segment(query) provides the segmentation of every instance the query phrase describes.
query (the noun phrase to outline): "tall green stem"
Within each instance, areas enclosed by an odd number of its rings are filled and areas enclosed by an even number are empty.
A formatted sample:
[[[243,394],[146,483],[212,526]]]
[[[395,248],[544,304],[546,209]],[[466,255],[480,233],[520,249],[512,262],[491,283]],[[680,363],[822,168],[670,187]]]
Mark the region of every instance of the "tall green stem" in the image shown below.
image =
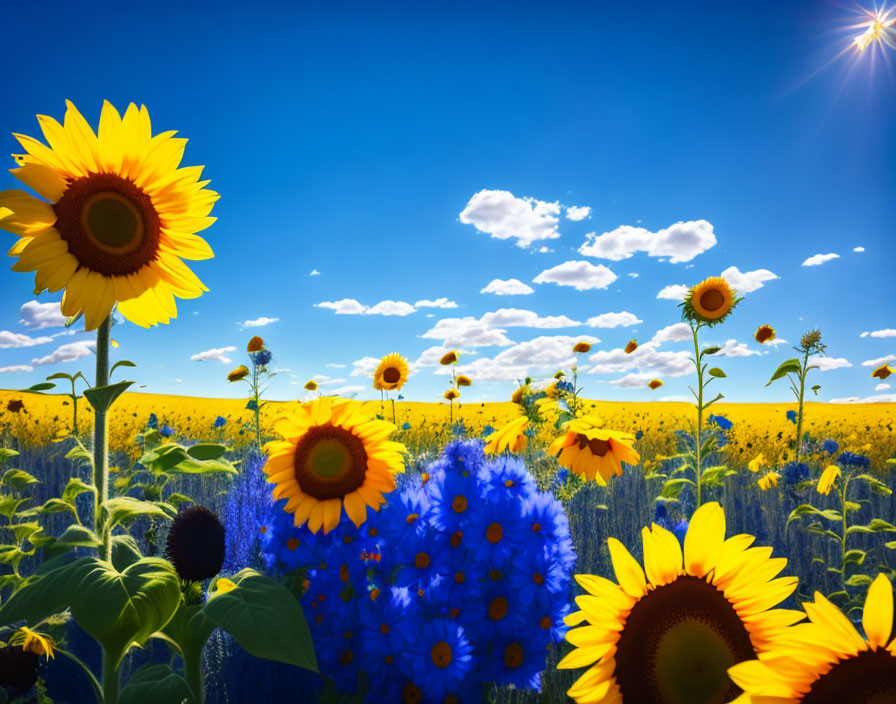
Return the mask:
[[[107,410],[99,408],[95,410],[94,433],[94,471],[93,482],[96,489],[94,508],[94,529],[102,541],[102,559],[110,560],[111,555],[111,536],[105,527],[104,506],[109,497],[108,474],[108,425]],[[95,388],[109,386],[109,358],[111,317],[111,313],[98,328],[96,350],[96,373]]]
[[[395,400],[393,397],[391,400],[393,416],[393,424],[397,426],[396,405]]]
[[[111,653],[104,651],[103,654],[103,704],[117,704],[118,697],[119,693],[120,679],[119,673]]]
[[[847,531],[847,500],[848,476],[843,473],[841,481],[841,509],[842,529],[841,552],[841,581],[844,591],[846,587],[846,551]]]
[[[800,384],[798,396],[798,410],[796,436],[795,451],[795,462],[799,463],[801,454],[802,444],[803,410],[804,400],[805,382],[808,371],[807,367],[808,363],[809,351],[805,351],[800,373]]]
[[[260,434],[260,411],[259,402],[258,379],[258,369],[257,365],[253,365],[253,397],[255,406],[254,411],[255,432],[256,438],[256,445],[259,452],[261,451]]]
[[[190,653],[190,657],[184,659],[185,678],[193,693],[196,704],[201,704],[205,701],[204,696],[204,679],[202,669],[202,648],[195,648],[194,652]]]
[[[697,369],[698,381],[697,414],[697,424],[695,436],[696,450],[695,470],[696,490],[696,508],[701,507],[702,493],[702,445],[701,438],[703,414],[703,394],[704,390],[702,360],[699,348],[698,337],[699,324],[692,327],[695,355],[695,364]]]

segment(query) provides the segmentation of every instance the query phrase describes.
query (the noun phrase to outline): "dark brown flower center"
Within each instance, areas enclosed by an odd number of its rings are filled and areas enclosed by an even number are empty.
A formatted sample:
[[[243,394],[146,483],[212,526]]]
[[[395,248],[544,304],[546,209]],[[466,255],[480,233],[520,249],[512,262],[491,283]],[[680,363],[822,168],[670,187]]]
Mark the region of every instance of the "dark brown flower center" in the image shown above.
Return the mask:
[[[488,611],[489,618],[494,621],[502,620],[507,615],[508,609],[508,604],[506,598],[502,597],[497,597],[491,601]]]
[[[160,232],[160,220],[150,197],[132,182],[115,174],[91,174],[73,180],[54,207],[57,218],[56,228],[81,266],[108,276],[132,274],[138,271],[155,258],[159,250]]]
[[[701,294],[699,302],[701,307],[705,310],[711,312],[719,309],[725,304],[725,298],[721,291],[714,289],[709,289]]]
[[[431,650],[431,658],[435,666],[441,669],[448,667],[451,664],[453,657],[452,649],[448,643],[444,641],[440,641],[433,646]]]
[[[683,575],[675,581],[651,591],[637,602],[626,619],[617,647],[615,675],[625,701],[665,704],[723,704],[735,698],[740,692],[727,675],[728,668],[739,662],[756,657],[748,632],[731,604],[719,590],[697,577]]]
[[[363,483],[366,476],[368,457],[362,440],[346,429],[328,424],[312,427],[298,441],[295,452],[295,477],[302,491],[320,500],[341,498],[359,488]]]
[[[605,456],[611,449],[609,441],[600,439],[589,439],[587,436],[579,434],[576,439],[580,450],[588,447],[593,455],[601,457]]]
[[[510,669],[516,669],[522,665],[524,658],[524,653],[523,649],[518,643],[514,642],[507,646],[504,651],[504,664]]]
[[[401,373],[397,368],[393,367],[388,367],[383,373],[383,379],[386,383],[390,384],[394,384],[398,382],[401,377]]]
[[[845,702],[852,704],[887,704],[893,702],[896,695],[896,658],[883,648],[873,651],[864,651],[853,657],[840,661],[811,685],[809,692],[803,697],[802,704],[841,704]]]

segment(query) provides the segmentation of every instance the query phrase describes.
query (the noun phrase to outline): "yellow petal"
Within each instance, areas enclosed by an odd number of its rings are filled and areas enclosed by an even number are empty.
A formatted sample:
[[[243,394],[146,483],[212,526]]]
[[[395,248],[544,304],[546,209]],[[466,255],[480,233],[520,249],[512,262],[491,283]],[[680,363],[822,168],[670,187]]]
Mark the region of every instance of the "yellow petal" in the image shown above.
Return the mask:
[[[636,598],[646,594],[647,583],[644,572],[640,565],[619,540],[611,537],[607,540],[616,577],[619,584],[626,593]]]
[[[716,502],[710,502],[698,508],[692,516],[684,541],[684,567],[689,574],[700,577],[705,576],[714,566],[721,552],[726,528],[724,513],[720,505]]]
[[[893,620],[893,589],[889,580],[882,572],[875,579],[869,588],[864,607],[863,616],[863,626],[868,640],[873,646],[886,647],[890,638]]]

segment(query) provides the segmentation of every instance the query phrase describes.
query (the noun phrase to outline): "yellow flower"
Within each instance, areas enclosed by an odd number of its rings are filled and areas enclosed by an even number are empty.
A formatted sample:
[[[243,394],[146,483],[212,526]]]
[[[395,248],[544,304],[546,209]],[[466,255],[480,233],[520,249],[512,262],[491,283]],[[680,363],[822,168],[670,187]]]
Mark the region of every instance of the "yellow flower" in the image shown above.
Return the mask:
[[[629,342],[624,349],[625,354],[629,354],[633,352],[638,348],[638,344],[636,340],[632,338]]]
[[[781,475],[774,471],[769,471],[764,476],[759,479],[757,483],[760,489],[767,492],[771,487],[776,487],[779,479]]]
[[[529,427],[529,421],[527,417],[523,416],[514,420],[495,431],[490,438],[484,449],[485,454],[501,454],[506,448],[515,453],[521,452],[526,449],[528,437],[523,433]]]
[[[884,363],[884,364],[877,368],[873,371],[871,376],[883,380],[887,378],[892,374],[894,370],[890,368],[888,363]]]
[[[460,387],[468,387],[472,385],[472,380],[469,376],[463,375],[459,375],[456,380],[457,386]]]
[[[259,336],[253,336],[247,345],[247,352],[251,353],[254,352],[259,351],[264,348],[264,343],[263,339]]]
[[[47,660],[51,658],[55,659],[53,648],[55,644],[54,640],[49,636],[38,633],[26,627],[22,626],[18,630],[12,640],[17,644],[21,644],[23,651],[33,653],[39,656],[46,656]]]
[[[64,316],[84,314],[86,330],[94,330],[107,318],[114,304],[125,318],[144,327],[167,322],[177,315],[175,298],[196,298],[208,290],[182,260],[208,259],[214,255],[206,242],[194,233],[210,226],[216,218],[208,217],[219,194],[204,188],[209,182],[200,178],[202,167],[179,167],[186,141],[167,131],[152,137],[148,110],[131,103],[122,118],[109,101],[104,102],[97,134],[69,100],[63,125],[44,114],[37,117],[49,147],[31,137],[15,135],[27,154],[14,156],[19,167],[11,173],[35,191],[41,199],[19,190],[0,191],[0,227],[19,236],[8,254],[18,258],[12,270],[35,273],[35,292],[64,290],[61,307]]]
[[[214,585],[214,592],[217,594],[223,594],[232,591],[237,588],[237,585],[231,580],[227,578],[218,578]]]
[[[379,390],[395,390],[399,389],[404,385],[408,378],[409,372],[409,367],[407,361],[400,355],[396,353],[392,353],[382,358],[374,374],[374,389]]]
[[[445,366],[456,363],[458,360],[458,355],[456,351],[450,351],[441,357],[440,364]]]
[[[460,393],[454,389],[449,389],[443,394],[443,398],[450,401],[456,400],[460,397]]]
[[[711,324],[721,321],[728,315],[735,303],[734,291],[723,277],[709,277],[691,289],[685,301],[684,307],[686,316],[690,319]]]
[[[584,341],[580,341],[574,345],[573,350],[574,353],[588,353],[591,349],[591,344]]]
[[[588,594],[575,598],[580,609],[564,619],[571,628],[565,639],[575,647],[558,665],[559,669],[589,668],[567,692],[577,702],[615,704],[670,703],[707,704],[731,701],[738,693],[725,672],[733,664],[748,661],[765,652],[776,635],[803,617],[802,612],[771,609],[796,590],[796,577],[775,578],[786,565],[785,558],[772,559],[768,548],[750,547],[755,537],[741,534],[725,539],[726,524],[721,505],[709,502],[697,509],[690,522],[683,547],[672,533],[655,524],[642,530],[644,568],[636,561],[621,542],[611,537],[607,542],[618,584],[599,576],[575,575]]]
[[[751,472],[755,473],[759,471],[763,465],[768,464],[764,457],[763,453],[760,453],[748,463],[748,468]]]
[[[305,389],[309,391],[314,391],[318,389],[318,384],[314,379],[307,381],[305,385],[304,386]]]
[[[776,333],[773,327],[769,325],[761,325],[756,331],[754,335],[756,342],[763,344],[775,340],[776,336]]]
[[[789,628],[773,640],[770,647],[756,660],[738,663],[729,670],[730,677],[744,692],[743,701],[783,704],[859,702],[864,703],[892,701],[896,668],[896,639],[891,639],[893,622],[893,591],[891,583],[885,575],[879,574],[868,589],[862,617],[864,639],[843,613],[819,592],[815,592],[814,601],[802,604],[810,621]]]
[[[663,386],[663,381],[659,379],[654,379],[648,382],[648,386],[651,390],[655,390]]]
[[[228,381],[233,382],[241,380],[248,376],[249,372],[248,368],[244,364],[232,370],[228,375]]]
[[[334,529],[340,521],[342,508],[356,527],[366,521],[366,506],[378,509],[385,500],[382,495],[396,489],[393,474],[403,470],[403,444],[385,440],[396,428],[389,422],[368,418],[357,401],[326,397],[300,405],[287,416],[275,422],[274,428],[285,440],[269,442],[266,447],[269,457],[264,467],[269,482],[276,485],[272,493],[274,500],[289,499],[283,510],[294,514],[294,524],[299,527],[307,522],[309,529],[316,534],[322,527],[325,534]]]
[[[633,436],[627,433],[599,428],[600,418],[591,415],[569,421],[566,425],[566,432],[552,442],[547,453],[554,455],[559,453],[558,464],[569,468],[575,473],[604,486],[609,477],[622,474],[621,461],[635,466],[640,460],[640,455],[632,448]]]
[[[558,370],[554,375],[554,379],[560,380],[564,378],[565,376],[565,372],[561,370]]]
[[[823,495],[828,495],[837,477],[841,477],[841,469],[836,465],[829,465],[824,471],[818,481],[817,486],[817,492]]]
[[[528,393],[529,385],[524,385],[519,387],[512,393],[511,398],[511,402],[522,406],[524,396]]]

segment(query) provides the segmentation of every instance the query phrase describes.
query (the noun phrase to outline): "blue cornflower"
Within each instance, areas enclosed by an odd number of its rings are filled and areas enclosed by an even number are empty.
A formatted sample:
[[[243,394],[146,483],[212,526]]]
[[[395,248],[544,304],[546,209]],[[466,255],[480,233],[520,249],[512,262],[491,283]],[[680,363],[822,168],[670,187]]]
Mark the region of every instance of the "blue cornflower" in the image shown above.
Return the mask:
[[[361,633],[364,644],[364,660],[365,668],[370,679],[370,691],[380,691],[385,689],[387,680],[396,660],[406,652],[414,636],[414,630],[420,617],[418,600],[412,600],[408,590],[404,588],[391,587],[379,592],[371,592],[359,605]]]
[[[272,359],[272,352],[266,349],[262,349],[250,355],[254,364],[259,367],[263,367],[268,365]]]
[[[152,429],[158,429],[158,421],[157,417],[155,413],[151,413],[147,422],[147,426]]]
[[[561,391],[569,393],[573,393],[575,388],[573,383],[569,381],[557,381],[556,388]]]
[[[824,451],[831,455],[835,454],[839,450],[839,445],[836,441],[828,439],[824,441],[823,446]]]
[[[708,423],[715,423],[721,430],[726,431],[730,430],[733,426],[733,422],[723,416],[710,414],[708,418]]]
[[[549,632],[541,630],[537,624],[529,627],[523,632],[511,637],[499,638],[489,656],[486,668],[491,671],[496,682],[522,688],[541,690],[541,672],[544,668],[545,650],[549,642]]]
[[[480,598],[469,605],[465,611],[465,617],[462,622],[467,629],[473,642],[488,641],[499,636],[512,636],[525,626],[529,613],[529,605],[523,602],[520,594],[511,585],[509,579],[502,574],[497,580],[490,578],[499,575],[490,570],[490,576],[482,583]]]
[[[419,683],[427,700],[442,701],[449,691],[459,684],[472,667],[472,647],[463,628],[456,621],[445,619],[438,619],[422,624],[412,650],[408,652],[408,660],[414,681]]]
[[[842,465],[851,466],[866,469],[870,469],[870,462],[869,458],[863,455],[856,454],[846,451],[839,455],[837,462]]]
[[[562,468],[557,471],[555,476],[559,483],[562,485],[566,483],[569,477],[569,470],[566,468]]]
[[[431,500],[431,520],[434,527],[449,534],[467,528],[476,509],[481,502],[479,485],[476,480],[476,475],[469,474],[465,477],[463,473],[448,470],[440,472],[426,484],[426,488]]]
[[[686,519],[682,519],[675,524],[672,529],[673,534],[677,537],[680,543],[684,544],[684,540],[689,527],[689,523]]]
[[[552,547],[538,546],[533,549],[526,550],[516,556],[509,578],[510,587],[519,595],[521,603],[531,603],[537,599],[542,603],[549,602],[551,594],[568,593],[568,571],[554,557]]]
[[[254,412],[254,411],[258,410],[259,407],[257,402],[254,398],[249,400],[247,403],[246,408],[247,409]]]
[[[672,525],[666,504],[660,501],[656,503],[655,512],[654,523],[668,530],[671,530]]]
[[[810,468],[804,463],[799,463],[791,461],[784,465],[782,472],[782,477],[785,483],[793,485],[808,480],[810,476]]]
[[[517,549],[532,540],[533,533],[523,521],[521,517],[519,500],[514,501],[511,497],[504,497],[497,500],[484,503],[473,516],[468,528],[463,531],[462,539],[464,544],[474,555],[474,559],[488,564],[490,568],[502,569],[506,566]]]
[[[500,455],[479,470],[479,481],[487,501],[493,501],[505,497],[519,497],[528,496],[537,490],[536,483],[523,461],[515,457],[507,455]]]
[[[525,435],[529,438],[531,438],[535,437],[536,433],[536,431],[532,428],[528,428],[522,433]]]
[[[396,555],[396,560],[401,566],[395,576],[395,582],[397,586],[404,586],[414,589],[420,588],[427,589],[438,576],[447,574],[449,567],[449,551],[448,536],[441,533],[424,543],[412,547],[408,553]]]
[[[159,430],[159,434],[163,437],[171,437],[176,432],[166,424]]]
[[[408,430],[411,428],[411,424],[408,422],[404,422],[401,426],[401,430]]]
[[[215,419],[214,424],[214,428],[219,428],[223,427],[226,423],[227,421],[224,417],[220,416],[219,416]]]
[[[638,430],[637,432],[636,430],[635,438],[636,440],[640,440],[644,435],[644,433],[642,430]]]
[[[483,429],[481,435],[483,438],[487,437],[493,433],[495,432],[495,428],[494,428],[490,425],[487,424]]]
[[[544,547],[550,546],[553,551],[553,558],[568,571],[573,567],[576,557],[570,533],[568,517],[561,504],[550,491],[531,494],[523,503],[523,524],[531,530],[535,539],[532,544]]]
[[[467,435],[467,430],[462,420],[452,426],[452,433],[458,436]]]
[[[786,419],[794,424],[798,423],[797,422],[797,412],[794,410],[786,410]]]
[[[420,488],[408,487],[401,491],[390,493],[387,508],[380,511],[384,520],[381,527],[382,539],[392,552],[407,552],[430,534],[432,530],[429,524],[430,499]]]

